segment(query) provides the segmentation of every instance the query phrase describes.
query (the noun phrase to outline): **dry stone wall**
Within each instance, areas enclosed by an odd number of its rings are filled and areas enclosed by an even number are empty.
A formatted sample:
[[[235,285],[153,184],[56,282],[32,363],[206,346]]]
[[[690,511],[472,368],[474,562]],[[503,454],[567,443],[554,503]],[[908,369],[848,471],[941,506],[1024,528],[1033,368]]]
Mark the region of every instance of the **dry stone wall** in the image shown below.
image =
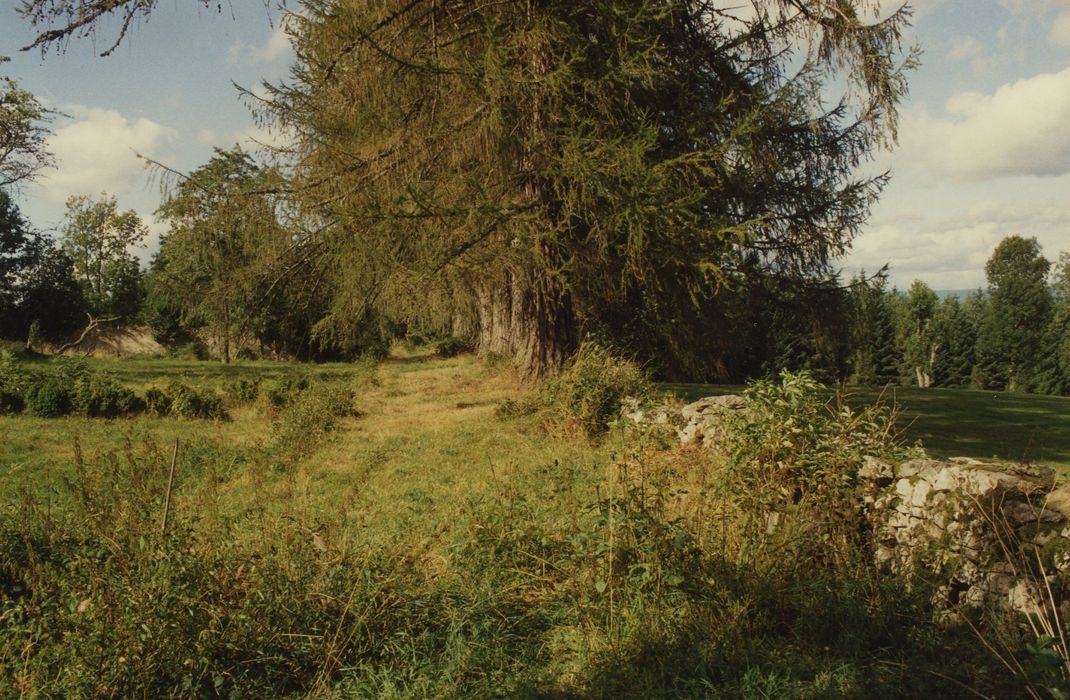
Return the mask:
[[[1053,470],[1045,467],[957,458],[948,460],[914,459],[896,465],[867,456],[858,474],[862,487],[862,507],[872,532],[876,563],[890,572],[919,575],[938,584],[936,602],[942,609],[986,605],[1032,613],[1059,610],[1063,619],[1070,619],[1070,484],[1057,484]],[[660,425],[675,431],[681,444],[713,445],[729,413],[747,409],[747,401],[738,395],[707,397],[689,404],[662,405],[648,410],[627,404],[621,414],[635,423]]]
[[[1046,467],[984,462],[959,457],[948,461],[917,459],[895,465],[868,457],[859,473],[864,489],[864,507],[874,535],[876,561],[893,572],[922,573],[941,583],[937,596],[942,607],[990,605],[1029,613],[1061,605],[1066,581],[1070,579],[1070,485],[1056,485],[1054,472]]]

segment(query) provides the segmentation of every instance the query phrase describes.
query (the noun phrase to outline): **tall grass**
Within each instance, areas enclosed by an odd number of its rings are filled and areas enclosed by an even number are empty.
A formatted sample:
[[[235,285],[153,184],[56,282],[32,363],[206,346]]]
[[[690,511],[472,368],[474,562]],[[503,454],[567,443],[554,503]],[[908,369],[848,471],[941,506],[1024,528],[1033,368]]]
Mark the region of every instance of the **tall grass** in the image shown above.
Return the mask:
[[[276,445],[296,443],[288,437],[245,447],[207,440],[182,448],[172,527],[161,535],[160,518],[170,456],[164,444],[134,441],[75,457],[72,477],[58,492],[14,500],[0,513],[0,678],[16,695],[64,697],[705,698],[963,697],[970,692],[1012,698],[1022,690],[967,626],[937,626],[926,589],[876,574],[869,563],[865,532],[853,513],[832,513],[853,486],[848,475],[861,452],[895,452],[878,414],[843,414],[825,405],[804,380],[754,388],[748,410],[730,428],[721,450],[669,449],[649,436],[603,426],[597,444],[583,444],[543,432],[544,415],[505,421],[432,389],[445,375],[406,366],[406,374],[387,375],[382,390],[361,389],[362,431],[336,431],[335,451],[355,466],[347,481],[331,481],[314,459],[280,472],[270,469]],[[324,417],[307,406],[335,399],[302,391],[275,415],[280,422],[294,406],[295,427]],[[608,425],[606,402],[563,402]],[[479,386],[483,370],[466,360],[458,387]],[[309,386],[340,391],[351,385],[312,379]],[[393,413],[431,406],[411,419]],[[303,446],[304,455],[320,455],[318,443]]]

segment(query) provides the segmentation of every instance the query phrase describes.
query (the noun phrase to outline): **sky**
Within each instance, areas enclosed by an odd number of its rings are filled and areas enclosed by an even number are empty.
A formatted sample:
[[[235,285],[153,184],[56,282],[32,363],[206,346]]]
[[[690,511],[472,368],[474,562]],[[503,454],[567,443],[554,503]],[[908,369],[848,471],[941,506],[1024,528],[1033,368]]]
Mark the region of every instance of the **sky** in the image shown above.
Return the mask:
[[[984,264],[999,241],[1009,235],[1036,236],[1049,260],[1070,249],[1070,0],[913,0],[914,26],[908,41],[922,48],[922,66],[910,75],[910,94],[902,106],[898,147],[878,154],[870,167],[891,172],[892,179],[850,254],[840,262],[845,275],[890,265],[890,282],[903,289],[918,278],[936,289],[967,289],[985,285]],[[220,12],[207,10],[191,0],[161,0],[150,20],[135,27],[111,57],[98,57],[115,33],[103,26],[96,41],[74,40],[63,53],[20,52],[35,34],[15,12],[16,0],[0,0],[0,54],[12,58],[0,70],[66,116],[55,121],[49,144],[59,166],[17,193],[20,208],[37,228],[49,230],[60,226],[68,196],[113,193],[123,209],[134,209],[149,222],[153,237],[139,253],[147,261],[164,226],[152,218],[161,198],[159,183],[134,154],[141,153],[180,171],[190,171],[211,158],[212,148],[271,141],[276,136],[258,127],[234,84],[255,90],[261,82],[285,80],[292,56],[276,11],[261,0],[229,0]]]

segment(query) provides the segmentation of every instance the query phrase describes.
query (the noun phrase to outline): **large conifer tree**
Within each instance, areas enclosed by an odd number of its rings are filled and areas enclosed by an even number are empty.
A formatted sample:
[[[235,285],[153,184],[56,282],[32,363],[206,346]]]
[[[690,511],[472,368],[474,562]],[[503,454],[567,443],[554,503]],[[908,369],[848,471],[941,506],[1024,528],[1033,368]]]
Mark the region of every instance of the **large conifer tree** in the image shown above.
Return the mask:
[[[512,0],[484,5],[445,0],[306,0],[290,25],[299,59],[288,84],[274,87],[263,114],[296,135],[294,194],[308,217],[324,222],[320,235],[303,254],[327,255],[341,290],[321,332],[358,320],[368,305],[400,306],[412,314],[449,311],[451,328],[471,331],[482,351],[511,355],[530,377],[553,371],[573,348],[579,328],[597,328],[609,314],[646,316],[650,332],[670,335],[689,314],[750,275],[767,274],[801,280],[827,273],[831,261],[848,247],[885,178],[854,178],[853,171],[875,148],[894,137],[896,106],[905,89],[898,41],[908,10],[866,21],[872,3],[841,0],[778,0],[740,17],[739,3],[599,0],[583,3]],[[856,99],[823,106],[824,88],[837,77],[846,77]]]

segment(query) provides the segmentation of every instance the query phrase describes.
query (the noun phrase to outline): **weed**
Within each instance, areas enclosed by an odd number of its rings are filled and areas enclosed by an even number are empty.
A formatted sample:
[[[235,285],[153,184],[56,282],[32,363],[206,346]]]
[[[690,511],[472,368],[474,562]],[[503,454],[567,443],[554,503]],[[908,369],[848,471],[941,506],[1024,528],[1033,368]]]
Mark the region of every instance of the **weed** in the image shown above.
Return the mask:
[[[224,389],[227,396],[234,405],[242,405],[251,403],[255,401],[259,395],[261,383],[259,379],[243,379],[227,382]]]
[[[647,375],[636,363],[594,343],[584,343],[567,368],[544,384],[537,396],[537,406],[558,420],[576,424],[586,435],[593,437],[605,432],[609,426],[619,415],[625,397],[634,397],[642,401],[651,398],[654,392]],[[526,407],[521,403],[502,409],[505,414],[523,412]]]
[[[341,383],[320,381],[298,394],[279,414],[272,427],[277,447],[287,454],[301,456],[305,455],[328,434],[337,427],[338,418],[354,415],[354,393],[349,387]]]

